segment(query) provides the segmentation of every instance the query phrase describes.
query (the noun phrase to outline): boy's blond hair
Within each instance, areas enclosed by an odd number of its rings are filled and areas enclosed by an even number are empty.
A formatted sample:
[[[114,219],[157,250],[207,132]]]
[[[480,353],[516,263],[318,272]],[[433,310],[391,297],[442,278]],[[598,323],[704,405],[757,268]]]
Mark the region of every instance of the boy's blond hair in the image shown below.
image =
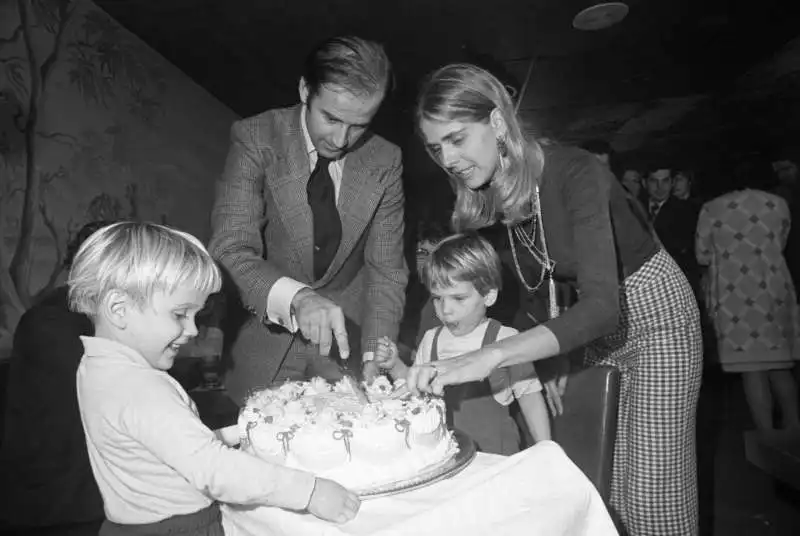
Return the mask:
[[[68,278],[68,294],[70,309],[95,318],[102,302],[109,292],[116,290],[125,292],[140,306],[147,305],[156,291],[171,293],[179,287],[185,285],[209,294],[219,291],[221,287],[221,274],[213,259],[200,241],[190,234],[158,224],[133,222],[119,222],[96,231],[84,242],[76,254]]]
[[[426,260],[421,275],[422,282],[430,290],[437,288],[447,288],[459,282],[467,282],[472,283],[480,294],[485,296],[492,290],[500,290],[502,285],[501,266],[497,253],[489,241],[474,232],[467,232],[449,236],[439,242]]]

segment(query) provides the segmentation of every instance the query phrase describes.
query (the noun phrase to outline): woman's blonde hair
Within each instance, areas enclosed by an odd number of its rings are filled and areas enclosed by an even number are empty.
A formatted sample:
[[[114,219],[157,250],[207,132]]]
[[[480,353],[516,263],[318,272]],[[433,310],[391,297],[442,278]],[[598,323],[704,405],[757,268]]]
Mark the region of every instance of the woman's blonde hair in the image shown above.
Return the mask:
[[[222,280],[220,272],[213,259],[200,241],[190,234],[161,225],[150,223],[120,222],[105,227],[92,234],[82,245],[76,254],[67,280],[70,309],[95,318],[104,298],[113,290],[125,292],[140,306],[148,304],[156,291],[171,293],[181,286],[188,286],[208,294],[220,291]]]
[[[541,147],[535,140],[525,135],[508,90],[494,75],[479,67],[469,64],[450,64],[435,71],[425,80],[418,97],[416,111],[417,129],[423,120],[472,122],[489,123],[493,111],[497,108],[507,126],[505,136],[498,140],[498,151],[507,159],[508,165],[503,169],[498,169],[489,186],[478,190],[471,190],[455,177],[447,173],[456,195],[456,200],[452,223],[454,230],[474,229],[487,226],[501,219],[508,224],[515,224],[526,220],[533,215],[534,190],[543,169],[544,157]],[[441,165],[439,159],[429,151],[430,156]]]
[[[425,286],[430,290],[438,288],[448,288],[459,282],[465,282],[472,283],[478,292],[484,296],[492,290],[500,290],[502,286],[501,264],[495,249],[490,242],[473,231],[456,234],[440,240],[424,263],[421,278]]]

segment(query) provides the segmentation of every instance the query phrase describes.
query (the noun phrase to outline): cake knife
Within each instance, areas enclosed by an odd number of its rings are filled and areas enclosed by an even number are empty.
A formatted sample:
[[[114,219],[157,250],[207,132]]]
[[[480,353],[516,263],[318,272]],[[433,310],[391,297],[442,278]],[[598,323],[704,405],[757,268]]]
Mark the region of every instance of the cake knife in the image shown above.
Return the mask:
[[[353,372],[346,368],[343,364],[339,364],[339,369],[343,376],[343,380],[348,383],[357,398],[362,405],[366,405],[370,404],[369,398],[364,388],[355,376]]]

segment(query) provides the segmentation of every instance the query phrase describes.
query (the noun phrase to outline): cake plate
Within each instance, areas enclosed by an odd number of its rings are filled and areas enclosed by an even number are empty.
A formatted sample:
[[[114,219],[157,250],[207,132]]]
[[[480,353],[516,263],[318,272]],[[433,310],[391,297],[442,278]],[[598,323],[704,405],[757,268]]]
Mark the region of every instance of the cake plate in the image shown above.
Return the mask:
[[[373,499],[403,493],[430,485],[453,476],[467,467],[476,455],[476,446],[473,440],[465,433],[456,429],[453,433],[459,449],[454,456],[440,464],[428,468],[413,478],[402,481],[386,484],[362,490],[357,490],[359,497],[363,500]]]

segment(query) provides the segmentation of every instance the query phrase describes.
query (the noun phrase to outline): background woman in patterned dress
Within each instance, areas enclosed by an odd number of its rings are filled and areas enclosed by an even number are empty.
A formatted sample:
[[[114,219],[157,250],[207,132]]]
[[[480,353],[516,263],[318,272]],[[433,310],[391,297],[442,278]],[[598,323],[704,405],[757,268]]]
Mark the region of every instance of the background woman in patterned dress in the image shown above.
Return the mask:
[[[699,219],[696,240],[696,252],[699,263],[708,266],[707,289],[708,308],[717,335],[719,356],[723,371],[742,373],[745,394],[756,428],[768,432],[774,430],[773,413],[774,401],[780,410],[783,428],[800,428],[797,387],[790,370],[800,348],[795,347],[800,329],[795,289],[783,255],[791,223],[788,205],[781,197],[758,189],[747,188],[748,179],[755,178],[755,173],[738,173],[731,191],[706,203],[703,207]]]
[[[612,364],[623,372],[610,503],[631,536],[691,536],[698,533],[695,439],[695,420],[702,365],[702,348],[697,304],[689,284],[672,258],[656,243],[646,227],[632,211],[622,186],[596,157],[580,149],[554,145],[544,147],[524,135],[508,91],[493,75],[473,65],[448,65],[433,73],[423,86],[417,105],[418,128],[430,155],[447,171],[457,195],[453,224],[456,230],[484,227],[500,220],[507,226],[518,283],[532,293],[541,290],[553,297],[551,278],[575,286],[579,300],[559,317],[550,301],[551,319],[487,347],[436,364],[411,367],[408,379],[411,389],[440,391],[445,384],[457,384],[484,378],[495,368],[545,359],[586,346],[588,365]]]

